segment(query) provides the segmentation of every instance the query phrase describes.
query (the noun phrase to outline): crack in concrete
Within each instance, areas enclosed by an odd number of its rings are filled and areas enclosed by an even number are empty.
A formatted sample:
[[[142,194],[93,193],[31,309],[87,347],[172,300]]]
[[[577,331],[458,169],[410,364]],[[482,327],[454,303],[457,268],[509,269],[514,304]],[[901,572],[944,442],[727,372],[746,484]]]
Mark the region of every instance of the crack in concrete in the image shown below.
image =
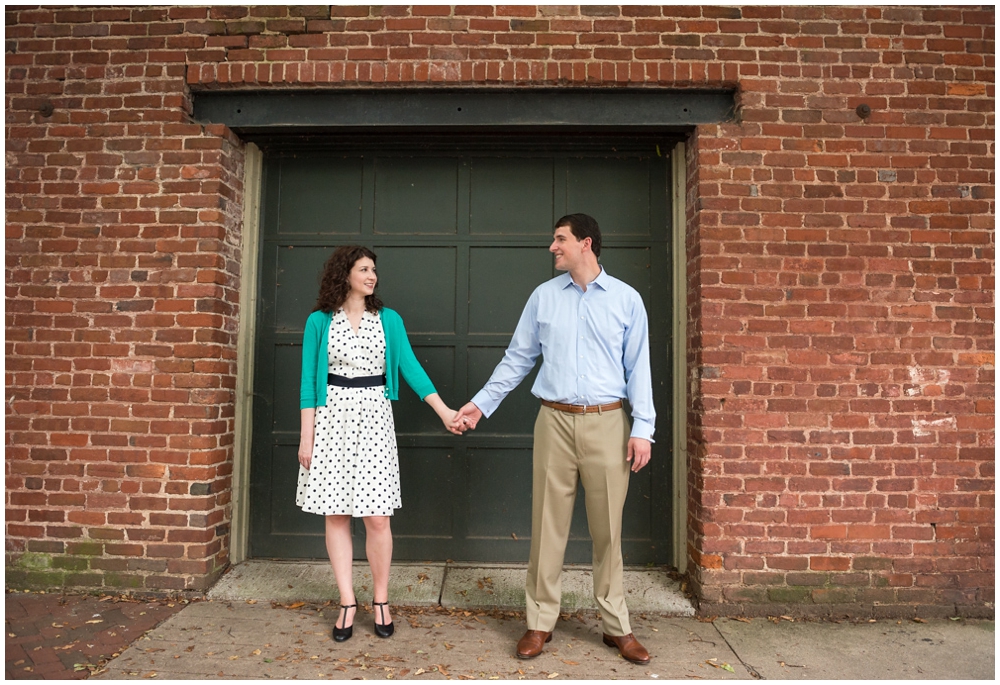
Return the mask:
[[[755,668],[744,660],[729,641],[713,620],[712,626],[723,640],[740,663],[747,671],[752,678],[759,680],[766,679],[759,674]]]

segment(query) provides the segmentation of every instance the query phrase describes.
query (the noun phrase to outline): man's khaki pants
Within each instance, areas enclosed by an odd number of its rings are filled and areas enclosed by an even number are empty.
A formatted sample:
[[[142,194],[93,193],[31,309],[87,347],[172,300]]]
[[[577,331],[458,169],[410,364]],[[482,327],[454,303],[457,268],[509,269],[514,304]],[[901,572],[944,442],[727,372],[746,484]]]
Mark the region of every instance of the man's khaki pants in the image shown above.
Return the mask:
[[[621,551],[622,512],[628,488],[630,465],[626,458],[630,427],[623,409],[587,414],[570,414],[542,406],[534,428],[532,535],[526,587],[527,629],[552,632],[559,615],[561,598],[561,574],[579,478],[584,488],[589,531],[593,542],[593,592],[602,616],[605,633],[615,636],[628,635],[631,631],[623,587],[623,563]]]

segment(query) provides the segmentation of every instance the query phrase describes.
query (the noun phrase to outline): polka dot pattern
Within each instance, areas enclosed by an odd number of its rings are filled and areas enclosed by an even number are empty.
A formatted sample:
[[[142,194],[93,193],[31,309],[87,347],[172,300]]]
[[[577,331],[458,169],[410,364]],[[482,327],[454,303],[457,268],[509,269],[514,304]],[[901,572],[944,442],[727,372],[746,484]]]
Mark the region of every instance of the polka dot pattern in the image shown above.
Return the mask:
[[[310,470],[300,467],[295,504],[306,512],[325,515],[391,516],[394,509],[401,507],[398,455],[391,404],[384,394],[384,386],[361,388],[346,388],[332,385],[327,388],[327,406],[316,407],[314,450]],[[350,378],[386,373],[384,332],[379,315],[365,311],[356,334],[342,309],[333,316],[328,337],[329,373]]]

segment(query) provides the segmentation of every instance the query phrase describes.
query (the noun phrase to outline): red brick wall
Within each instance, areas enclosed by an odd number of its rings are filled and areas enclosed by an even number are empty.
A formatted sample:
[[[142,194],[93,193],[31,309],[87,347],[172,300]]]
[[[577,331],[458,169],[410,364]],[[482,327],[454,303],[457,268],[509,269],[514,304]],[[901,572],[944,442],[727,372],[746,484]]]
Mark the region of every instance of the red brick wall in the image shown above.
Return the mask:
[[[241,142],[219,126],[201,126],[189,118],[191,89],[434,86],[734,87],[740,106],[736,122],[697,127],[688,142],[690,574],[704,612],[869,611],[993,612],[994,15],[992,9],[587,6],[274,7],[14,9],[7,12],[7,549],[20,581],[202,588],[227,561],[241,202]]]

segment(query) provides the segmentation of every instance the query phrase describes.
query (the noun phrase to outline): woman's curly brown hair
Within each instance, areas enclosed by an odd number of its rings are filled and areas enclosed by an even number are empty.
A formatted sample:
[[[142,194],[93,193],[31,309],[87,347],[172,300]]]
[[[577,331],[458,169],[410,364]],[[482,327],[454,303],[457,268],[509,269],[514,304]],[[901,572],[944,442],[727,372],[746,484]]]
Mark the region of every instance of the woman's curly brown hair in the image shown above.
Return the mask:
[[[319,293],[314,311],[321,310],[328,313],[333,313],[339,310],[346,300],[350,290],[349,275],[356,262],[366,257],[377,263],[376,254],[367,247],[354,245],[339,246],[328,259],[324,266],[320,281]],[[376,292],[365,297],[365,309],[372,313],[376,313],[384,306]]]

